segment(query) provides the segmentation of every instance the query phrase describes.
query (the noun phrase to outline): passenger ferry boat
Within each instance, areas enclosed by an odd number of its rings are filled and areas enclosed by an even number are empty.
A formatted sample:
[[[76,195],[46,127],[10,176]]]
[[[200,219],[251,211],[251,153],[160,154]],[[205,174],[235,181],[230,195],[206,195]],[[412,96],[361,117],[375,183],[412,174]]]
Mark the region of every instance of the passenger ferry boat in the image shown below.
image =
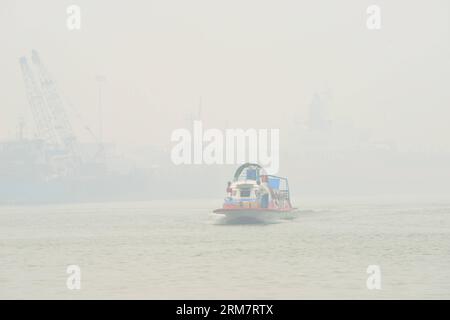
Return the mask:
[[[214,213],[224,215],[229,219],[266,221],[282,219],[291,219],[296,217],[298,210],[292,207],[290,196],[288,180],[285,178],[267,174],[263,168],[257,164],[247,163],[240,166],[235,173],[233,181],[228,183],[227,190],[227,196],[221,209],[214,210]]]

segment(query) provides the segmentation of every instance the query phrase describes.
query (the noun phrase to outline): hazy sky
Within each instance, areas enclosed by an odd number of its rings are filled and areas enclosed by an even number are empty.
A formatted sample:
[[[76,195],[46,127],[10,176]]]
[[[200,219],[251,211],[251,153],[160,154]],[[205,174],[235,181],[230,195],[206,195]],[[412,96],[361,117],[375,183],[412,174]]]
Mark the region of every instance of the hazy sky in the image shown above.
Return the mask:
[[[37,50],[63,92],[71,101],[82,118],[73,117],[74,126],[82,140],[89,141],[89,137],[81,128],[81,124],[89,124],[94,131],[98,131],[97,88],[96,75],[104,75],[107,79],[104,90],[104,140],[125,144],[169,144],[171,131],[186,124],[187,114],[196,110],[201,96],[203,118],[206,127],[226,127],[285,128],[293,125],[294,116],[306,118],[310,101],[314,93],[326,90],[332,91],[331,111],[334,120],[351,122],[356,127],[370,130],[376,138],[393,140],[405,148],[423,149],[429,147],[450,152],[450,60],[450,2],[446,0],[418,1],[360,1],[241,0],[73,1],[34,1],[2,0],[0,4],[1,69],[0,78],[0,140],[13,137],[20,115],[30,117],[18,57],[30,54],[31,49]],[[81,7],[81,31],[71,31],[66,28],[66,7],[75,3]],[[366,28],[366,7],[374,3],[381,7],[381,30],[371,31]]]

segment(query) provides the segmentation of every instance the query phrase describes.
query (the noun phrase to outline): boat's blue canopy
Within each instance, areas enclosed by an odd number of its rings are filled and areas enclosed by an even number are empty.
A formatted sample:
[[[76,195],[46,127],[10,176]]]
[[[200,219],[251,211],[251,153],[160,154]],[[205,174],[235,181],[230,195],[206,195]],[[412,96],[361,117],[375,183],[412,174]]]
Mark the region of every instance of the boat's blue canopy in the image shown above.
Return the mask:
[[[280,178],[278,177],[269,176],[268,179],[268,186],[272,189],[279,190],[280,188]]]
[[[289,189],[288,179],[283,177],[268,175],[267,177],[267,181],[268,185],[271,189],[283,191],[288,191]]]

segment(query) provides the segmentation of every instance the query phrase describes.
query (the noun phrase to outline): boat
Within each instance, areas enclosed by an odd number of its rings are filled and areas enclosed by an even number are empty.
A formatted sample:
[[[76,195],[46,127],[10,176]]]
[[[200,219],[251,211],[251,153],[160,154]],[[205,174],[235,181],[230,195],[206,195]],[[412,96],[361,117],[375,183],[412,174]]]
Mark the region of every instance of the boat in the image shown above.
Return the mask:
[[[227,191],[227,195],[224,201],[222,208],[214,210],[213,212],[224,216],[230,220],[235,220],[245,222],[269,222],[281,219],[294,219],[297,215],[298,209],[293,207],[291,203],[288,179],[283,177],[268,175],[260,165],[252,163],[245,163],[238,168],[234,175],[233,181],[228,182]]]

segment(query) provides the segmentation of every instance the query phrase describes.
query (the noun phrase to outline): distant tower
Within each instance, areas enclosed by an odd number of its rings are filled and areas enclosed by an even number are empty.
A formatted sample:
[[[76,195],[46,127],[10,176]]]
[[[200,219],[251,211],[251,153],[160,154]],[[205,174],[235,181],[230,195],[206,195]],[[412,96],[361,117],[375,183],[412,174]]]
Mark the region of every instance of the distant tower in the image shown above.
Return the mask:
[[[98,153],[96,156],[101,162],[105,162],[106,160],[105,148],[103,138],[103,105],[102,88],[103,86],[106,82],[106,77],[102,75],[97,75],[96,80],[98,84],[98,144],[99,144],[98,148]]]
[[[23,116],[20,116],[19,119],[17,129],[17,139],[20,140],[24,140],[24,137],[25,121]]]
[[[329,112],[329,93],[327,92],[323,94],[315,93],[309,106],[309,129],[316,131],[324,131],[326,132],[330,130],[332,122],[331,123]]]
[[[99,133],[98,133],[100,145],[101,144],[103,143],[103,120],[102,91],[102,87],[103,85],[106,81],[106,77],[101,75],[96,75],[96,80],[98,84],[98,114],[99,120],[98,127]]]

